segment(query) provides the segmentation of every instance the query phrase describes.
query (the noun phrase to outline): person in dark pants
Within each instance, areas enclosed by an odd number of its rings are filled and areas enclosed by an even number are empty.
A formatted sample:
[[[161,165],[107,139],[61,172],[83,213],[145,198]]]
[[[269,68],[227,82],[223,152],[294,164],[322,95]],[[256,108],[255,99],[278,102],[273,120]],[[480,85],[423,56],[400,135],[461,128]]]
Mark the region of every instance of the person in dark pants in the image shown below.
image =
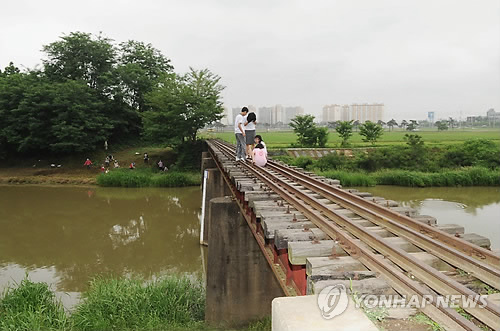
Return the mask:
[[[234,130],[235,128],[236,144],[236,161],[245,161],[246,151],[245,153],[246,147],[245,135],[246,136],[244,125],[245,121],[245,117],[248,113],[248,107],[243,107],[240,113],[236,116],[235,121],[235,125]]]
[[[148,153],[144,153],[144,162],[145,164],[149,164],[149,157]]]

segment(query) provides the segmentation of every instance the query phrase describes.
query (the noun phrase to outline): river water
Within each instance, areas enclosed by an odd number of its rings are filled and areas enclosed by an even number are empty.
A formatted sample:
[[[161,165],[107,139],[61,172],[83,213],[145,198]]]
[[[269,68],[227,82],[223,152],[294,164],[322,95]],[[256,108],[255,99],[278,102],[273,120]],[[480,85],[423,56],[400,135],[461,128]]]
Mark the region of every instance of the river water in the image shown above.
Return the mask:
[[[148,279],[167,273],[183,273],[200,277],[202,273],[202,252],[199,243],[199,220],[201,195],[199,187],[167,189],[143,189],[23,186],[0,186],[0,292],[6,285],[21,281],[27,272],[32,280],[48,282],[66,305],[70,306],[78,299],[79,293],[87,288],[89,280],[97,275],[116,276],[136,276]]]
[[[199,187],[167,189],[145,189],[26,186],[0,186],[0,291],[8,285],[20,281],[27,273],[33,281],[43,281],[49,283],[67,307],[71,307],[79,297],[79,293],[86,290],[89,280],[98,275],[113,276],[139,276],[147,279],[174,272],[203,277],[204,251],[199,244],[199,217],[201,209],[201,195]],[[380,186],[371,188],[358,188],[417,209],[420,213],[435,216],[440,224],[451,223],[464,225],[467,232],[473,232],[487,236],[492,242],[492,248],[500,248],[500,189],[488,187],[450,188],[415,188]]]
[[[374,195],[397,201],[402,205],[417,209],[421,215],[430,215],[436,217],[439,224],[455,224],[465,226],[465,233],[476,233],[484,236],[490,239],[492,249],[500,249],[500,187],[446,187],[414,188],[394,186],[377,186],[375,187],[358,187],[359,190],[369,192]]]

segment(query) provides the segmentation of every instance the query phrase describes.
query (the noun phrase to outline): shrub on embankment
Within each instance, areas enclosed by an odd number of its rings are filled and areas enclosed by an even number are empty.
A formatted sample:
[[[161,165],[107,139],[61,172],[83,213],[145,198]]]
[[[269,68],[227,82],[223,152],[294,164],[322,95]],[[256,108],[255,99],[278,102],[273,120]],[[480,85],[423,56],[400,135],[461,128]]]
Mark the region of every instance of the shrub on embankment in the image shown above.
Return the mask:
[[[106,173],[100,174],[97,178],[97,184],[101,186],[110,187],[179,187],[200,185],[201,181],[201,176],[196,172],[179,172],[175,171],[161,172],[156,172],[150,169],[136,169],[132,170],[128,169],[116,169]]]
[[[383,170],[371,173],[360,171],[332,170],[323,172],[318,171],[318,173],[328,178],[339,179],[343,186],[373,186],[377,184],[382,185],[394,185],[414,187],[435,187],[458,186],[500,186],[500,171],[479,167],[464,168],[449,170],[445,170],[438,172],[426,172],[403,170]]]

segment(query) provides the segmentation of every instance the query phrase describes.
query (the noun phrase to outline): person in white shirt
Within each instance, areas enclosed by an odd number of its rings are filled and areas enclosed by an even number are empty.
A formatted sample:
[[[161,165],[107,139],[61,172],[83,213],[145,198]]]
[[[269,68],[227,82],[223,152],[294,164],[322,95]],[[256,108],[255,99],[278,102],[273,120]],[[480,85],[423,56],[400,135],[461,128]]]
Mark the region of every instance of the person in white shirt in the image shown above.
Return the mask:
[[[243,107],[240,113],[236,116],[235,121],[235,125],[234,130],[235,128],[236,144],[236,161],[245,161],[246,142],[245,140],[246,132],[244,126],[245,118],[248,113],[248,107]]]
[[[250,112],[245,118],[245,122],[246,144],[246,153],[248,158],[252,158],[253,160],[253,154],[254,142],[256,130],[256,116],[254,112]]]

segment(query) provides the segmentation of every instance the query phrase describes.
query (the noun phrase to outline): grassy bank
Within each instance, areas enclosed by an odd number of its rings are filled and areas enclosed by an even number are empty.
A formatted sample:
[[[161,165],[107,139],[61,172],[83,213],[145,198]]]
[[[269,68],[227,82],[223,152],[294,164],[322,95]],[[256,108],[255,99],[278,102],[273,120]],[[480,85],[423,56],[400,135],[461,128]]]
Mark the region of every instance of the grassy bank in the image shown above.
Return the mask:
[[[362,171],[349,171],[341,170],[319,171],[316,172],[328,178],[339,179],[343,186],[373,186],[377,184],[382,185],[394,185],[414,187],[434,187],[457,186],[500,186],[500,171],[479,167],[464,168],[451,170],[445,170],[438,172],[426,172],[388,169],[370,173]]]
[[[82,295],[82,299],[71,312],[66,312],[60,303],[55,299],[55,295],[46,283],[35,283],[25,278],[18,286],[9,288],[0,296],[0,331],[40,331],[44,330],[63,331],[75,331],[148,330],[167,331],[210,330],[214,331],[219,330],[208,326],[203,322],[205,310],[205,294],[203,286],[200,282],[187,277],[170,276],[150,282],[134,279],[97,278],[90,283],[89,290]],[[267,319],[255,322],[240,330],[253,331],[271,331],[271,319]]]
[[[88,291],[82,294],[82,299],[71,312],[66,312],[62,305],[55,299],[55,295],[46,283],[35,283],[25,278],[18,286],[9,288],[0,296],[0,330],[39,331],[45,330],[62,331],[77,331],[98,330],[102,331],[121,330],[170,330],[184,331],[191,330],[217,330],[208,326],[203,322],[205,309],[205,292],[201,282],[186,277],[170,276],[150,282],[134,279],[97,278],[91,282]],[[253,331],[262,331],[271,330],[271,322],[268,318],[263,320],[252,323],[242,330]]]
[[[117,169],[104,174],[100,174],[97,178],[97,184],[106,187],[180,187],[200,185],[201,181],[201,175],[196,172],[180,172],[174,171],[170,172],[160,172],[150,169],[136,169],[132,170],[128,169]]]

